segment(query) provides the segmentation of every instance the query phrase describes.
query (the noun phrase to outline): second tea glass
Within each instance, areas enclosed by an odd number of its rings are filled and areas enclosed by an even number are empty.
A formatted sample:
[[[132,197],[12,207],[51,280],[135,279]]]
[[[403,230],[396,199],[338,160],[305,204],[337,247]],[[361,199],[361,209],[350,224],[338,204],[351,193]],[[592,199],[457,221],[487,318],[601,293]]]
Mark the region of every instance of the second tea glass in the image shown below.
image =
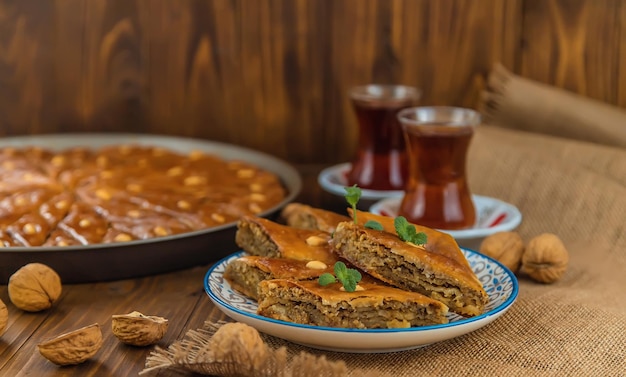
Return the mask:
[[[409,178],[398,213],[406,218],[409,222],[437,229],[465,229],[473,226],[476,220],[476,213],[466,175],[466,162],[468,149],[475,129],[481,122],[481,116],[474,110],[454,107],[417,107],[405,109],[398,113],[398,118],[404,131],[409,159]]]

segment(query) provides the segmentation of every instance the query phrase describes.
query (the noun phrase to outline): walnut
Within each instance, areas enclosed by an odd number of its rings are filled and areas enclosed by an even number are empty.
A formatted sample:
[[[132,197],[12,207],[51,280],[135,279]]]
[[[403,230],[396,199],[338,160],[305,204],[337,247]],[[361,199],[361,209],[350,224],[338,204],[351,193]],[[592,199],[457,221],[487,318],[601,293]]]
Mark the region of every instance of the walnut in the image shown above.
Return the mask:
[[[58,299],[61,294],[62,290],[61,280],[59,276],[52,268],[40,263],[31,263],[24,266],[14,273],[9,279],[8,288],[9,297],[12,303],[17,307],[25,311],[36,312],[50,308]]]
[[[524,250],[524,244],[520,235],[516,232],[497,232],[485,238],[481,244],[479,251],[484,254],[497,260],[503,264],[512,271],[516,272],[519,267]]]
[[[555,234],[545,233],[531,239],[522,258],[522,265],[521,270],[535,280],[544,283],[551,283],[559,280],[564,273],[568,265],[569,257],[567,250],[560,239]]]
[[[257,330],[246,324],[236,322],[225,324],[217,330],[211,339],[210,348],[213,352],[212,359],[217,362],[221,362],[229,360],[233,355],[240,355],[241,359],[245,361],[258,370],[264,363],[270,351],[261,338]]]
[[[102,335],[99,325],[96,323],[85,327],[63,334],[39,344],[38,347],[40,354],[50,361],[58,365],[73,365],[81,363],[93,356],[101,347],[103,342]]]
[[[126,344],[137,346],[145,346],[154,344],[160,340],[166,333],[168,325],[168,320],[164,318],[155,316],[146,316],[139,312],[134,311],[128,314],[118,315],[112,315],[112,332],[120,341]]]
[[[8,311],[6,306],[2,300],[0,300],[0,336],[3,334],[6,329],[8,320]]]

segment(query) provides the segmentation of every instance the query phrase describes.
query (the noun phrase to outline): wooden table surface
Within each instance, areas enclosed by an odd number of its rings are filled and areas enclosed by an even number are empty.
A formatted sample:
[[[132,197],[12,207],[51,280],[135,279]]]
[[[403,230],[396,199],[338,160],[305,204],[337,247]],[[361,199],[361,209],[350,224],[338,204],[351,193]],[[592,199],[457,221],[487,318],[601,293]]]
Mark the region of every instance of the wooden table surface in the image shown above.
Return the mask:
[[[204,321],[227,319],[211,302],[203,289],[203,278],[210,265],[204,265],[185,270],[147,277],[127,280],[84,284],[64,284],[62,296],[51,309],[37,313],[27,313],[10,304],[6,285],[0,285],[0,299],[7,305],[9,312],[8,328],[0,338],[0,376],[117,376],[137,376],[144,366],[145,360],[152,347],[134,347],[121,344],[111,332],[111,315],[128,313],[136,310],[148,315],[157,315],[169,319],[169,327],[165,336],[158,344],[165,347],[182,337],[187,330],[201,328]],[[102,347],[94,357],[80,365],[60,368],[39,355],[37,344],[55,336],[94,323],[99,323],[102,330],[104,342]],[[298,166],[303,178],[303,190],[296,200],[332,210],[340,210],[344,206],[342,200],[322,191],[315,180],[322,166]]]

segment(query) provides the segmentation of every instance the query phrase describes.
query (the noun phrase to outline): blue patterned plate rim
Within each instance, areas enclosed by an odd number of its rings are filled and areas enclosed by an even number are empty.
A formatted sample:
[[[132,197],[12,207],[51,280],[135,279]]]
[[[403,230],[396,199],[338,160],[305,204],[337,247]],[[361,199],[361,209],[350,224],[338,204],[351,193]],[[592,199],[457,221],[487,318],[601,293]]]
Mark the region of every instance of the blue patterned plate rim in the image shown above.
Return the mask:
[[[509,296],[495,307],[480,315],[472,317],[465,318],[452,313],[447,314],[451,322],[444,324],[432,325],[404,328],[382,329],[364,329],[331,327],[299,324],[265,317],[248,311],[237,308],[225,300],[214,292],[209,283],[212,278],[216,278],[218,268],[223,270],[230,260],[245,255],[245,252],[239,251],[224,258],[215,263],[208,271],[205,275],[204,282],[204,288],[209,297],[216,303],[243,316],[258,320],[290,327],[320,331],[358,333],[396,333],[419,332],[449,328],[468,324],[479,321],[499,313],[509,308],[515,301],[518,295],[519,288],[517,279],[513,273],[505,266],[498,261],[488,256],[479,253],[470,249],[462,248],[461,249],[472,266],[472,260],[476,264],[475,258],[488,262],[494,266],[493,271],[497,268],[501,269],[503,277],[496,281],[491,282],[496,285],[492,290],[501,291],[506,279],[510,280],[511,288]],[[257,305],[254,301],[229,288],[233,293],[247,300],[252,304]],[[486,290],[491,302],[492,297],[491,290]]]

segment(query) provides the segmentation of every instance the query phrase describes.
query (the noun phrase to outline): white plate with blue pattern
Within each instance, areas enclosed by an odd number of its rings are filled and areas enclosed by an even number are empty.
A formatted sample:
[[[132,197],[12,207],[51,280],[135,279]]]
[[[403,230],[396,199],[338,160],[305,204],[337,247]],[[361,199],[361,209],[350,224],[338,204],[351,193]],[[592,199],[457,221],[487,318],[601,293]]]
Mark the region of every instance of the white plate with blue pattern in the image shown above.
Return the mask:
[[[356,329],[325,327],[299,324],[268,318],[256,314],[257,303],[234,290],[223,277],[227,264],[245,253],[239,252],[231,255],[217,262],[206,274],[204,283],[205,291],[216,306],[229,317],[236,321],[248,324],[261,332],[314,348],[339,352],[370,353],[392,352],[413,349],[460,336],[484,327],[505,313],[518,297],[518,283],[514,274],[496,260],[471,250],[461,248],[476,275],[482,283],[489,297],[489,302],[486,307],[486,312],[478,316],[467,318],[452,313],[448,314],[449,323],[445,324],[397,329]]]

